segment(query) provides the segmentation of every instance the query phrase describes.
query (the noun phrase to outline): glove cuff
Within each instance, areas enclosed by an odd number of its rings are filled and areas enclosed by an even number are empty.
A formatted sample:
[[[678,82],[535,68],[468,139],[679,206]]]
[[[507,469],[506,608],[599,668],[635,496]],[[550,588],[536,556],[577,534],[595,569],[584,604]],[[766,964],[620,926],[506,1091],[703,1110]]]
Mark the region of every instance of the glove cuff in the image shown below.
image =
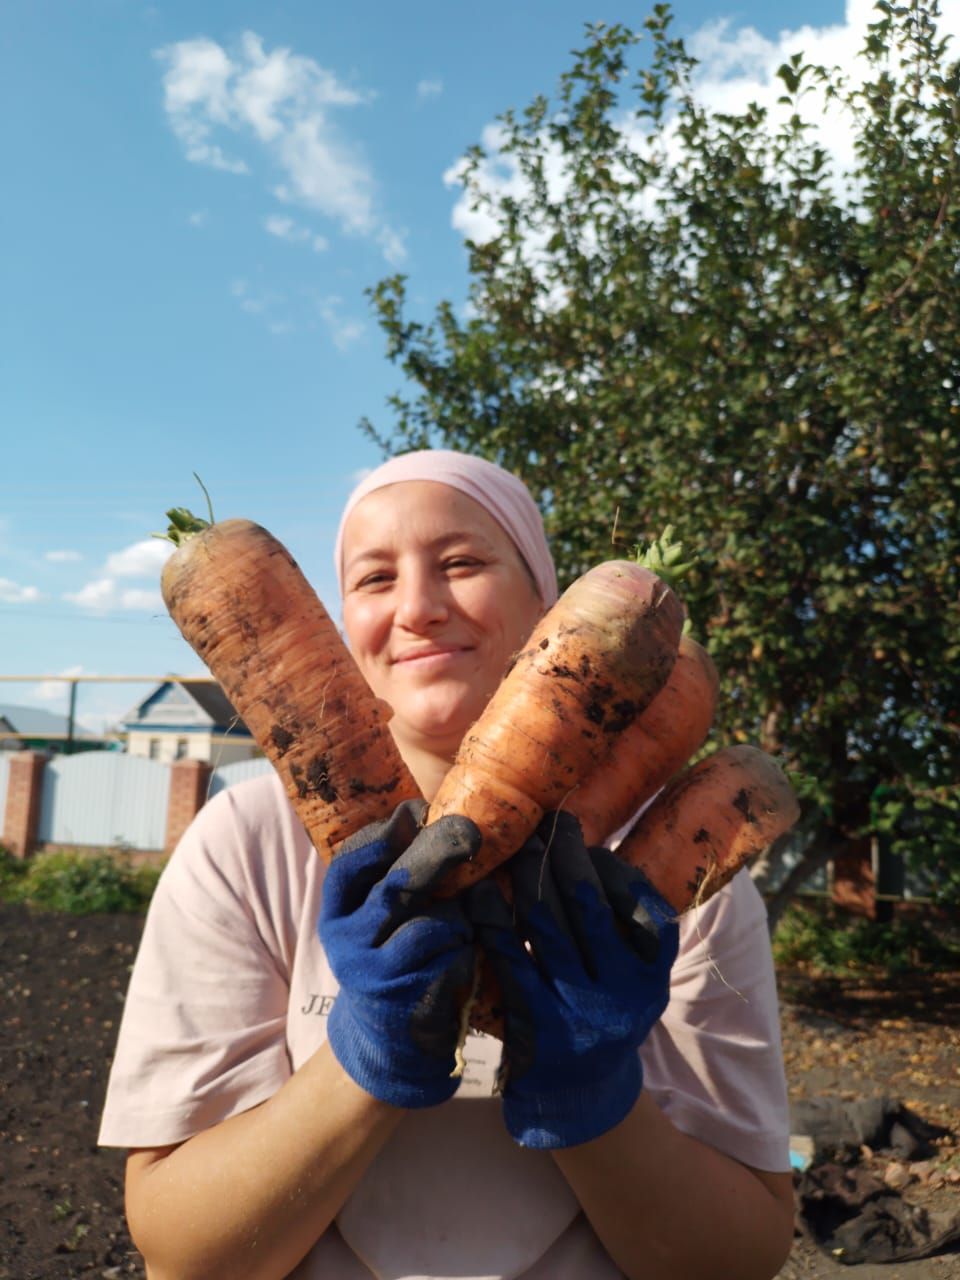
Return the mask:
[[[503,1096],[504,1121],[510,1134],[519,1145],[532,1149],[551,1150],[575,1146],[600,1136],[620,1123],[632,1109],[641,1091],[643,1079],[639,1054],[632,1048],[618,1062],[613,1071],[575,1086],[527,1093],[508,1083]]]
[[[370,1034],[359,1019],[355,1017],[346,994],[341,991],[333,1006],[327,1021],[328,1038],[334,1055],[347,1074],[365,1091],[382,1102],[402,1109],[417,1109],[437,1105],[452,1098],[460,1084],[460,1079],[452,1075],[455,1064],[452,1054],[449,1064],[437,1062],[432,1070],[424,1070],[429,1064],[421,1054],[406,1064],[389,1036]]]

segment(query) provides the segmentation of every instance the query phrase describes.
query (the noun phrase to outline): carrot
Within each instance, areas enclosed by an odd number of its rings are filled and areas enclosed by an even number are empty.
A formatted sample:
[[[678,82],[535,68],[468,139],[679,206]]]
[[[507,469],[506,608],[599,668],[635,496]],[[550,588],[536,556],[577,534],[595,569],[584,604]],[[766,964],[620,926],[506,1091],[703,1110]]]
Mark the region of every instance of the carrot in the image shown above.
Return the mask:
[[[718,675],[708,652],[689,635],[682,635],[677,658],[665,685],[631,727],[625,731],[608,759],[588,776],[564,807],[579,819],[587,845],[598,844],[623,826],[634,812],[686,764],[705,739],[712,723],[718,692]]]
[[[678,914],[706,900],[729,880],[744,864],[792,827],[799,815],[799,805],[790,783],[775,760],[760,749],[745,744],[720,749],[691,766],[672,781],[642,815],[620,845],[617,853],[642,871]]]
[[[484,836],[478,854],[443,885],[444,892],[454,892],[483,877],[514,853],[535,829],[546,810],[558,808],[659,693],[675,665],[683,621],[683,609],[673,592],[652,572],[630,561],[608,561],[583,574],[561,597],[539,623],[478,721],[466,734],[452,766],[429,808],[428,822],[456,812],[474,820]]]
[[[373,696],[329,615],[290,554],[269,532],[251,521],[236,519],[208,523],[174,508],[168,536],[179,547],[164,566],[160,587],[168,610],[183,635],[222,686],[258,744],[274,766],[316,849],[328,860],[340,842],[371,821],[387,817],[400,802],[420,794],[389,733],[385,705]]]
[[[644,872],[648,879],[679,915],[706,902],[751,859],[796,823],[800,808],[790,784],[774,759],[757,748],[740,745],[716,751],[679,775],[658,796],[619,845],[617,854]],[[470,1011],[470,1024],[476,1029],[502,1038],[503,1029],[498,990],[488,967],[480,975],[479,989]]]

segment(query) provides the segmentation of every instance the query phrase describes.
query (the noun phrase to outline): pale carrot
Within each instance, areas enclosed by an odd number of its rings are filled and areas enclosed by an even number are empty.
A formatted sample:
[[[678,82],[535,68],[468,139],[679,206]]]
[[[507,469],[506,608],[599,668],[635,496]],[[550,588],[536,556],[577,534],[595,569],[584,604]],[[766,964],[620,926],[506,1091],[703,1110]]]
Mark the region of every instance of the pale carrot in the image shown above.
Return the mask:
[[[677,660],[663,688],[629,729],[624,732],[608,758],[585,779],[563,807],[579,819],[587,845],[599,844],[622,827],[639,808],[685,765],[704,742],[711,726],[718,694],[718,678],[715,666],[707,651],[689,635],[681,636]]]
[[[677,776],[647,809],[618,847],[619,855],[642,871],[678,914],[710,897],[750,860],[793,826],[800,814],[796,795],[778,763],[769,754],[747,744],[720,748]]]
[[[342,841],[369,822],[389,816],[400,802],[420,794],[400,755],[388,730],[389,710],[373,696],[329,615],[289,552],[263,527],[241,518],[210,524],[200,521],[178,531],[172,517],[190,513],[170,512],[177,549],[164,566],[161,584],[164,600],[181,633],[216,678],[280,778],[315,847],[328,860]]]
[[[483,877],[516,851],[534,831],[545,811],[562,806],[596,764],[608,758],[612,749],[663,688],[676,661],[684,612],[674,593],[653,573],[630,561],[608,561],[587,572],[571,586],[541,620],[478,721],[465,736],[451,768],[430,805],[428,821],[454,812],[474,819],[484,838],[476,858],[461,867],[443,889],[451,893]]]

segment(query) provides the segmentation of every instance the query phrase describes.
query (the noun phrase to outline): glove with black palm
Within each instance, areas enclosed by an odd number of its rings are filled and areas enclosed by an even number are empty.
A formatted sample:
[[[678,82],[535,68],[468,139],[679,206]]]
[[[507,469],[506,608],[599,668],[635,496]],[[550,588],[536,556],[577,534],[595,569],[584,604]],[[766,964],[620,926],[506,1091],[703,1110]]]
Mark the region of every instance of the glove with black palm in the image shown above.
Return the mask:
[[[502,992],[504,1047],[501,1075],[505,1124],[516,1141],[526,1147],[555,1149],[584,1143],[617,1125],[633,1107],[643,1085],[639,1047],[668,1004],[670,971],[679,945],[674,911],[639,871],[605,848],[586,848],[576,819],[561,811],[546,816],[537,833],[507,865],[513,900],[510,905],[494,882],[488,879],[468,890],[466,908]]]
[[[475,854],[480,842],[480,831],[470,819],[448,816],[422,829],[420,825],[425,807],[421,800],[402,803],[388,821],[370,825],[346,841],[326,872],[318,933],[340,988],[328,1021],[328,1035],[334,1055],[352,1078],[371,1095],[400,1108],[435,1106],[451,1097],[460,1083],[453,1073],[463,1006],[473,986],[475,962],[474,930],[458,899],[435,899],[431,892],[450,870]]]

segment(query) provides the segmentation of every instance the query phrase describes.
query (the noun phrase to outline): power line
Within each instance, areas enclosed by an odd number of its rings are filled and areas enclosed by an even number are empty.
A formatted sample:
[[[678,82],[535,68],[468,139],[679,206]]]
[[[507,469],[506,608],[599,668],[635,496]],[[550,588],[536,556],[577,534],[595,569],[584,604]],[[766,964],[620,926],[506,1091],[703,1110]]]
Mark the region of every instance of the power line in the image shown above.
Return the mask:
[[[64,674],[16,675],[0,675],[0,682],[32,682],[55,681],[74,684],[82,682],[101,683],[156,683],[163,682],[186,683],[217,683],[210,675],[184,676],[167,673],[162,675],[100,675],[86,674],[68,675]]]
[[[26,612],[22,606],[12,606],[0,605],[0,613],[7,617],[16,617],[25,621],[39,620],[44,621],[50,620],[76,622],[119,623],[129,625],[153,625],[159,622],[173,623],[166,614],[157,613],[146,617],[128,617],[120,614],[107,612],[100,614],[76,613],[78,614],[55,613],[43,611],[34,611]]]

